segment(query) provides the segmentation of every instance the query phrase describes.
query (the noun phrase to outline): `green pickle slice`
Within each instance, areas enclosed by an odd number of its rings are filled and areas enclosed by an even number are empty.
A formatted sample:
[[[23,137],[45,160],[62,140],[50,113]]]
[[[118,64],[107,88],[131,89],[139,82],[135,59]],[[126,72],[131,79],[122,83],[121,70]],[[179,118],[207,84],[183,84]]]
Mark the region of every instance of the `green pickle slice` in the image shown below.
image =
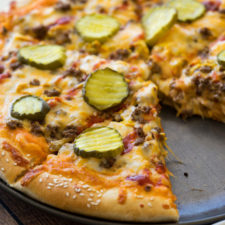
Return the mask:
[[[205,12],[206,11],[205,6],[201,3],[197,1],[193,0],[172,0],[168,2],[168,6],[176,9],[178,14],[178,20],[183,22],[192,21],[197,19],[202,16]]]
[[[143,16],[142,20],[142,24],[144,28],[145,32],[145,36],[147,43],[151,46],[155,44],[159,38],[163,36],[176,21],[177,17],[176,9],[163,6],[159,6],[161,7],[156,7],[151,9]]]
[[[123,143],[122,138],[118,131],[112,128],[108,127],[96,127],[92,128],[87,129],[76,138],[74,142],[74,150],[77,155],[85,158],[89,157],[102,158],[106,158],[113,157],[119,154],[123,151],[124,147]]]
[[[222,50],[217,56],[217,60],[220,65],[225,66],[225,50]]]
[[[86,102],[90,105],[99,110],[105,110],[120,104],[121,103],[126,99],[129,93],[128,85],[123,75],[109,68],[105,68],[107,69],[98,70],[90,75],[87,79],[83,88],[83,96]]]
[[[35,67],[40,69],[44,69],[51,70],[56,69],[64,65],[66,58],[65,50],[64,47],[57,45],[36,45],[32,46],[28,46],[24,47],[19,50],[19,60],[24,63]]]
[[[119,30],[120,26],[119,22],[114,18],[110,16],[101,14],[91,14],[93,15],[88,15],[81,18],[76,24],[76,28],[77,30],[84,40],[89,41],[99,40],[100,41],[104,41],[108,38],[113,35]]]
[[[42,99],[36,96],[31,95],[27,95],[19,98],[12,104],[11,111],[11,116],[18,119],[25,119],[37,121],[43,121],[46,115],[50,110],[50,108],[48,104]]]

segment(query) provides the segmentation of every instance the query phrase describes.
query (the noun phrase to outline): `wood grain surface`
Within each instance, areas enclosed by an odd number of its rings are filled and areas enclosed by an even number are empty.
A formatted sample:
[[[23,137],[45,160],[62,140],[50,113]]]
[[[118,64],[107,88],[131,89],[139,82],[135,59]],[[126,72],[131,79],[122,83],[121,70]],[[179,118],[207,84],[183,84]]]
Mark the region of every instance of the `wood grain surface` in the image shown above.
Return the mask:
[[[80,224],[71,222],[51,215],[30,205],[15,198],[2,190],[0,190],[0,225],[82,225]]]

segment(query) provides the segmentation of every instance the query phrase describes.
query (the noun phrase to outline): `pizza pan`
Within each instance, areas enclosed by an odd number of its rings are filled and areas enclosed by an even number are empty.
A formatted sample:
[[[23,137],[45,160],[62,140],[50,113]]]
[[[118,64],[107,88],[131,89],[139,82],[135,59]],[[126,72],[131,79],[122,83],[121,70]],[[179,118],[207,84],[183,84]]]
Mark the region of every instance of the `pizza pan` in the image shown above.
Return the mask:
[[[171,179],[174,193],[177,195],[178,200],[177,202],[180,213],[180,220],[178,224],[187,225],[196,224],[211,224],[214,222],[225,219],[225,124],[210,120],[203,120],[199,117],[194,117],[185,121],[176,117],[176,112],[164,106],[161,114],[163,126],[166,132],[168,139],[168,144],[173,150],[177,158],[181,159],[182,163],[177,160],[170,154],[167,163],[170,170],[174,175]],[[136,224],[134,223],[126,223],[102,220],[85,216],[74,214],[61,210],[55,208],[39,202],[11,188],[3,182],[0,182],[0,187],[15,196],[41,209],[50,213],[79,223],[92,225],[115,225]]]

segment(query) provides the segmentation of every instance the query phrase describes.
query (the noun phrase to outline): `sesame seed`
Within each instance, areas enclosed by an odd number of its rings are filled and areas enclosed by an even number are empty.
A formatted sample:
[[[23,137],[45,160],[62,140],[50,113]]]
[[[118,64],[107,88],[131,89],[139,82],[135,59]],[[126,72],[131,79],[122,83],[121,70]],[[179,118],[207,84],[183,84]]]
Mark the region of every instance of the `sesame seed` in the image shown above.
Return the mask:
[[[43,181],[41,177],[39,180],[40,183]]]
[[[78,194],[81,190],[80,188],[75,188],[75,190]]]
[[[15,166],[17,166],[17,163],[15,162],[12,164]]]
[[[50,185],[49,187],[48,185],[47,189],[51,189]]]
[[[89,208],[92,206],[88,203],[87,206]]]
[[[82,196],[84,196],[84,193],[80,193],[79,195]]]
[[[150,201],[154,200],[154,197],[150,197],[149,199]]]
[[[67,192],[65,194],[68,198],[70,194],[71,193]]]
[[[60,181],[58,179],[54,178],[53,181],[54,183],[58,183]]]
[[[28,154],[25,156],[29,157],[32,155]]]
[[[64,185],[63,188],[67,188],[68,186],[69,185]]]
[[[3,168],[1,168],[1,171],[5,171],[5,169]]]
[[[98,194],[97,197],[101,197],[102,195],[103,194]]]
[[[100,192],[103,193],[103,189],[101,189]]]
[[[69,182],[73,181],[72,180],[72,178],[68,179]]]
[[[88,188],[87,191],[92,191],[92,189],[90,188]]]
[[[96,202],[96,203],[100,203],[101,201],[99,198]]]
[[[87,201],[93,201],[93,199],[92,198],[88,198]]]
[[[60,187],[63,186],[63,183],[60,183],[56,184],[56,187]]]
[[[91,193],[90,192],[89,196],[92,197],[95,195]]]
[[[7,164],[9,161],[9,159],[7,157],[6,160]]]
[[[47,179],[49,176],[49,174],[47,174],[46,177]]]
[[[85,189],[89,187],[89,185],[86,184],[86,185],[81,186]]]
[[[75,199],[76,199],[76,195],[73,195],[72,198]]]
[[[5,154],[5,152],[3,150],[1,154],[3,157]]]
[[[144,196],[138,195],[137,194],[136,198],[142,199],[143,197]]]
[[[146,204],[150,207],[152,207],[152,204],[149,202]]]
[[[52,183],[48,183],[49,186],[54,186],[54,184]]]

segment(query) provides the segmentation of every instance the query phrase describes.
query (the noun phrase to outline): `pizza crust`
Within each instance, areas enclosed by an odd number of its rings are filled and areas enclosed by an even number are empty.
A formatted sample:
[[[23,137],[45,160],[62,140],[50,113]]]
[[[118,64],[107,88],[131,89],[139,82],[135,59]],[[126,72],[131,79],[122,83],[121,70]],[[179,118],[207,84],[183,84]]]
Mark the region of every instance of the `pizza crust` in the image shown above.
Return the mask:
[[[20,181],[11,186],[38,200],[64,210],[89,216],[98,217],[110,220],[130,221],[149,222],[177,221],[179,217],[178,211],[175,206],[174,207],[171,199],[165,196],[166,197],[154,195],[150,192],[144,195],[137,195],[132,190],[127,188],[127,196],[124,204],[119,204],[118,197],[120,191],[118,187],[106,190],[98,189],[94,186],[82,184],[77,180],[66,178],[60,175],[53,175],[47,172],[43,172],[32,180],[26,187],[22,186]]]

